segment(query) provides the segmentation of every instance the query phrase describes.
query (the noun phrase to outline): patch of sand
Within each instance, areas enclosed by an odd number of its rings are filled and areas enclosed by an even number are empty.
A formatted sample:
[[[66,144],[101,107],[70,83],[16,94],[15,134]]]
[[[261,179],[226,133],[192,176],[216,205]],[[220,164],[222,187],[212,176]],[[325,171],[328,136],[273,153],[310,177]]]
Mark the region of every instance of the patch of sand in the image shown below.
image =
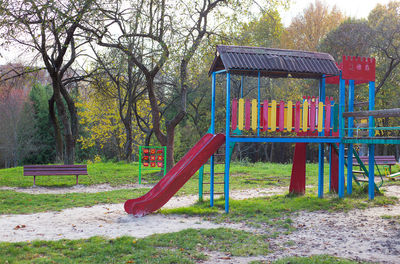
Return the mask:
[[[245,229],[244,225],[220,224],[216,224],[202,220],[196,217],[174,216],[167,216],[154,214],[139,218],[126,214],[123,208],[123,204],[106,204],[86,208],[81,207],[66,209],[59,212],[50,212],[22,215],[0,215],[0,241],[17,242],[17,241],[46,240],[73,239],[88,238],[94,236],[104,236],[110,238],[114,238],[126,235],[137,237],[143,237],[158,233],[163,233],[176,232],[184,229],[193,228],[214,228],[223,227],[240,228]],[[287,188],[276,188],[272,189],[260,189],[232,191],[231,196],[235,199],[242,199],[260,196],[272,195],[283,192]],[[188,206],[197,201],[197,196],[178,196],[171,199],[163,208],[174,208]]]

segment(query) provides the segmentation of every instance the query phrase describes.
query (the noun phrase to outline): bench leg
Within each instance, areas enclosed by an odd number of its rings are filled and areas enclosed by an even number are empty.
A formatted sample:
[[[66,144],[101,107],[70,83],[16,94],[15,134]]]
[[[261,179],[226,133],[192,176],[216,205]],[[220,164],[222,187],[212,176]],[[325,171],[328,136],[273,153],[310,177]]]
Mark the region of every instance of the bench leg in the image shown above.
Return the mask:
[[[32,176],[34,177],[33,180],[33,186],[36,186],[35,182],[36,176]]]
[[[76,175],[76,185],[78,185],[78,176],[80,175]]]

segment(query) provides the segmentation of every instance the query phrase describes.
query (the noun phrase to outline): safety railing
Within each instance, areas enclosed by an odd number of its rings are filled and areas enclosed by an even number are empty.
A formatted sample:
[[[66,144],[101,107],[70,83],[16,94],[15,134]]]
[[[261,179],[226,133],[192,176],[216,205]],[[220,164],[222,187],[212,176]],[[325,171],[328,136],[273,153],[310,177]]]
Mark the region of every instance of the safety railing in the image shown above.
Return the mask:
[[[339,105],[333,101],[333,98],[326,97],[325,104],[314,97],[303,98],[303,102],[298,101],[294,102],[290,101],[287,102],[271,100],[273,101],[263,100],[259,106],[256,99],[251,100],[241,98],[232,100],[231,125],[231,129],[234,130],[260,132],[293,132],[297,133],[302,132],[324,132],[323,136],[330,136],[339,130]]]

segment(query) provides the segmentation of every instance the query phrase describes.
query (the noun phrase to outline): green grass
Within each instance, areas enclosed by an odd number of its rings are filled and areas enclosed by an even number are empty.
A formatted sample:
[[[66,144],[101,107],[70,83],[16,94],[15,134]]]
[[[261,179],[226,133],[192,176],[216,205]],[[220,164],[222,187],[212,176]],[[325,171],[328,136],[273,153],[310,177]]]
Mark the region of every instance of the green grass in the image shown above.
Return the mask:
[[[291,164],[255,163],[232,163],[231,170],[232,180],[231,184],[233,188],[243,188],[243,185],[255,187],[270,185],[275,185],[279,186],[288,184],[291,171]],[[108,183],[113,186],[124,184],[138,183],[138,162],[129,163],[121,162],[115,163],[108,162],[104,163],[96,163],[88,165],[88,170],[89,176],[79,176],[79,184],[88,185]],[[20,167],[5,169],[0,169],[0,186],[19,187],[31,187],[33,183],[33,176],[23,176],[23,167]],[[54,187],[71,186],[75,185],[75,177],[71,176],[41,176],[36,178],[36,185],[41,186],[50,186]],[[160,173],[148,171],[142,177],[142,183],[157,183],[161,178]],[[318,166],[315,164],[307,164],[307,175],[309,176],[310,184],[313,184],[316,180]],[[198,188],[198,173],[191,178],[183,192],[194,193],[193,188]],[[224,165],[215,165],[216,172],[224,172]],[[216,181],[222,180],[224,176],[216,176]],[[209,165],[206,165],[205,172],[209,172]],[[208,180],[207,174],[204,181]]]
[[[98,204],[113,203],[120,203],[124,202],[128,199],[140,196],[146,193],[148,189],[125,190],[121,190],[95,193],[78,193],[56,194],[38,194],[34,195],[30,194],[12,191],[0,191],[0,214],[24,214],[48,211],[58,211],[67,208],[90,206]]]
[[[368,263],[366,262],[361,262],[344,259],[327,255],[313,255],[315,256],[305,257],[289,257],[285,258],[272,262],[272,264],[324,264],[351,264],[364,263]],[[254,264],[260,264],[269,263],[271,262],[254,261],[249,263]]]
[[[268,253],[268,248],[267,237],[260,235],[256,235],[243,231],[221,228],[217,229],[203,230],[188,229],[175,233],[153,235],[142,239],[137,239],[127,236],[115,239],[107,239],[100,237],[93,237],[89,239],[77,240],[40,241],[13,243],[0,243],[0,263],[197,263],[208,258],[201,252],[208,251],[219,251],[234,256],[241,256],[264,255]]]
[[[50,210],[62,210],[60,209],[82,206],[90,206],[102,203],[117,203],[143,195],[146,189],[137,189],[135,190],[118,190],[96,194],[76,193],[55,195],[53,194],[28,194],[7,190],[0,190],[0,214],[10,214],[40,212]],[[274,186],[283,186],[288,188],[292,164],[254,163],[233,163],[231,169],[230,190],[244,189],[267,188]],[[138,170],[137,163],[127,164],[123,162],[117,163],[97,163],[88,165],[89,176],[80,176],[80,184],[89,185],[107,183],[113,186],[124,184],[138,183]],[[26,187],[32,187],[32,177],[23,176],[23,167],[0,170],[0,186]],[[37,185],[51,187],[65,187],[74,186],[75,182],[75,177],[67,176],[57,176],[51,177],[43,176],[37,178]],[[317,164],[307,164],[307,185],[312,185],[315,187],[307,188],[307,193],[312,195],[316,193],[318,166]],[[177,194],[178,195],[198,194],[198,175],[196,174],[191,178]],[[143,176],[143,182],[155,184],[160,180],[161,176],[156,173],[148,173]],[[201,210],[204,214],[213,210],[213,209],[206,208],[187,209],[185,210]],[[223,192],[223,185],[215,185],[215,192]],[[225,166],[221,165],[216,165],[216,172],[223,172]],[[325,182],[325,190],[328,190],[328,173],[326,173]],[[217,175],[215,181],[223,181],[223,175]],[[205,175],[204,182],[209,182],[209,175]],[[204,191],[208,191],[207,189],[208,185],[204,185]],[[207,165],[205,171],[209,171],[209,166]],[[329,171],[327,166],[325,171]]]
[[[341,199],[332,196],[321,199],[316,196],[311,194],[304,196],[293,197],[280,195],[258,198],[254,198],[243,200],[230,200],[230,211],[228,215],[224,213],[225,200],[220,199],[215,201],[214,207],[210,208],[208,202],[200,202],[190,207],[173,209],[165,209],[160,212],[167,214],[180,214],[206,216],[210,220],[218,222],[241,222],[256,227],[261,227],[265,225],[274,225],[291,231],[291,221],[289,217],[293,213],[304,210],[309,211],[316,211],[320,210],[331,211],[348,211],[355,208],[363,209],[368,207],[379,206],[396,203],[397,199],[383,196],[377,196],[374,200],[370,201],[365,193],[357,193],[356,189],[355,195]]]

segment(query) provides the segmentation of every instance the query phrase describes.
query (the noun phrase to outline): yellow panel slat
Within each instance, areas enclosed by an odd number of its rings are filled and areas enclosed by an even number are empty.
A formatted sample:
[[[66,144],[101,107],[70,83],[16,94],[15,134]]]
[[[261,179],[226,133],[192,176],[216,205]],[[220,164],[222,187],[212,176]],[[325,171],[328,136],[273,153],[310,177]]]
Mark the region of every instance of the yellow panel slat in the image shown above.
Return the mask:
[[[238,126],[239,130],[243,130],[244,126],[244,99],[242,98],[239,99],[238,116]]]
[[[293,115],[292,117],[293,111],[293,105],[292,101],[288,101],[287,106],[287,114],[286,114],[287,116],[285,124],[286,124],[287,131],[291,132],[292,128],[292,119]]]
[[[255,131],[257,130],[257,117],[258,113],[257,108],[257,101],[258,100],[254,99],[250,102],[252,102],[252,117],[251,126],[254,132]]]
[[[319,102],[318,107],[318,132],[322,132],[323,130],[323,108],[324,106],[322,102]]]
[[[308,128],[308,101],[304,101],[303,106],[303,115],[302,122],[303,120],[302,126],[303,132],[306,132]]]
[[[271,131],[276,131],[276,116],[277,104],[275,100],[272,100],[271,107]]]

